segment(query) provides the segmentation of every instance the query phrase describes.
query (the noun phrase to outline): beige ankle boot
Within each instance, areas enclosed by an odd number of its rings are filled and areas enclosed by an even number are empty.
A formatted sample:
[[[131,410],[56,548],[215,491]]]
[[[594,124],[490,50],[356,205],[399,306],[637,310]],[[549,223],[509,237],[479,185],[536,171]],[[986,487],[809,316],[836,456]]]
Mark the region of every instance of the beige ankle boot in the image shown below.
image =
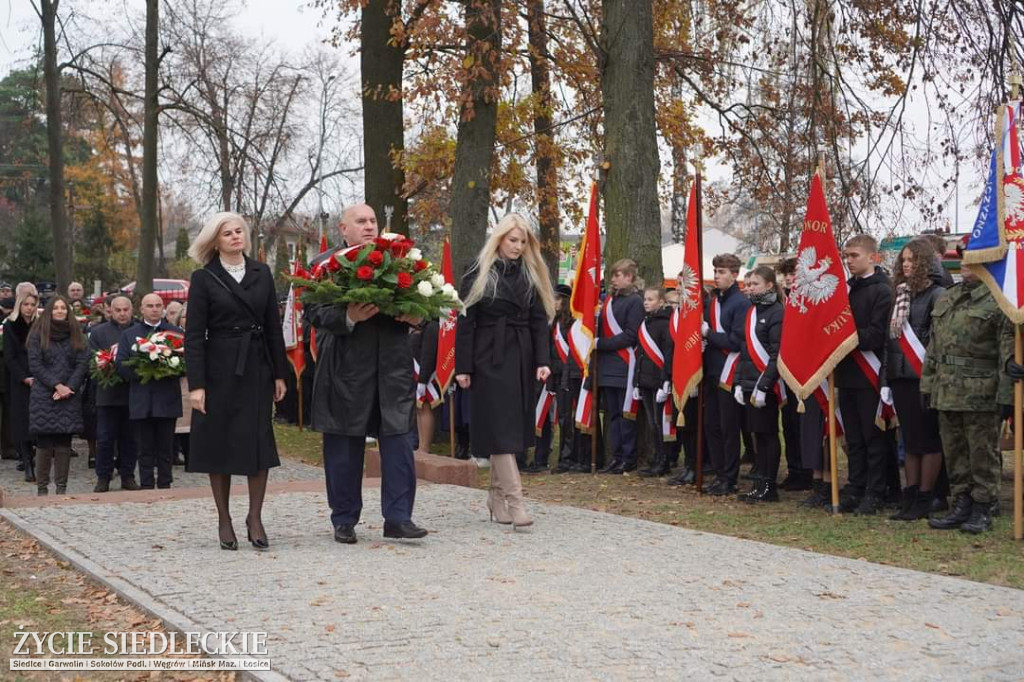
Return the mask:
[[[500,524],[512,524],[512,519],[509,514],[503,491],[501,474],[493,464],[490,468],[490,487],[487,502],[487,506],[490,512],[490,520]]]
[[[525,527],[533,524],[532,519],[527,515],[522,493],[521,479],[514,455],[510,454],[491,456],[492,468],[497,467],[500,473],[501,489],[510,515],[513,528]]]

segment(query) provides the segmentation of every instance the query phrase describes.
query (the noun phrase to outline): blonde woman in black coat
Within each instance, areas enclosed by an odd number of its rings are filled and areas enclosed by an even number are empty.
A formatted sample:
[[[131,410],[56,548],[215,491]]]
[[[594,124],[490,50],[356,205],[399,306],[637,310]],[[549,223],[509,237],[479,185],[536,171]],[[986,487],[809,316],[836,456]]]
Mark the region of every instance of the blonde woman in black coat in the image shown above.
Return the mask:
[[[456,379],[460,387],[469,390],[472,417],[470,421],[471,440],[476,456],[490,458],[491,486],[487,504],[493,520],[518,527],[531,525],[532,521],[526,513],[515,455],[526,451],[534,442],[534,408],[537,382],[545,382],[550,375],[549,322],[555,314],[554,297],[546,266],[541,256],[539,241],[522,216],[510,213],[500,221],[462,281],[462,297],[467,308],[458,323],[456,339]]]

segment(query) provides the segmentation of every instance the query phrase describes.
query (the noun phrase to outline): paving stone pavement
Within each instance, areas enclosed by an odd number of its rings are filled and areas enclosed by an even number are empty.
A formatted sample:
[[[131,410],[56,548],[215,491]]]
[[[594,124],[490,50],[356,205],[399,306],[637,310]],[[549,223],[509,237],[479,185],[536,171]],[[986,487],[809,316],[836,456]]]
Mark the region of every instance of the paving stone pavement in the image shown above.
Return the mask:
[[[81,456],[72,457],[68,483],[68,495],[91,493],[96,483],[96,476],[94,470],[88,468],[87,447],[84,441],[75,440],[75,449]],[[273,469],[270,475],[271,482],[323,480],[323,468],[308,465],[289,458],[281,457],[281,466]],[[0,489],[4,490],[8,496],[31,496],[36,494],[36,484],[24,482],[24,473],[16,470],[16,460],[1,460],[0,465]],[[192,487],[209,488],[209,478],[207,474],[186,473],[183,466],[174,466],[173,471],[173,479],[172,488],[188,488]],[[120,490],[120,476],[116,474],[111,483],[111,491]],[[50,495],[54,495],[54,486],[51,472]],[[236,483],[244,483],[244,477],[236,477]]]
[[[433,532],[422,542],[382,541],[378,490],[367,488],[359,544],[347,547],[333,542],[323,494],[283,493],[269,496],[265,516],[273,549],[260,554],[244,543],[236,553],[217,549],[212,501],[167,501],[146,506],[109,504],[9,509],[1,513],[98,564],[101,576],[119,577],[197,629],[266,631],[274,671],[295,680],[680,680],[684,679],[763,680],[1021,680],[1024,676],[1024,592],[555,505],[531,505],[536,525],[525,533],[487,522],[483,491],[429,484],[419,489],[415,519]],[[233,514],[243,540],[244,499],[236,499]]]

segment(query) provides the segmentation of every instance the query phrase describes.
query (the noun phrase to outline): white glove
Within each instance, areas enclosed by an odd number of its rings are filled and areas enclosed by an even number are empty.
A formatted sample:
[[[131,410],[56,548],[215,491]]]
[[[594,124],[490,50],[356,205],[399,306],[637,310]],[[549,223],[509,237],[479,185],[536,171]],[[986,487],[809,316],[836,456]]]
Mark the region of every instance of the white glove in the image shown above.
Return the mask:
[[[702,350],[702,354],[705,350],[706,352],[707,345],[708,345],[706,340],[702,340],[701,346]]]
[[[702,321],[701,329],[701,333],[702,337],[707,337],[708,334],[710,330],[710,328],[707,322],[706,321]]]
[[[766,392],[759,390],[755,390],[753,394],[752,401],[752,405],[756,408],[761,408],[765,407],[766,403]]]
[[[692,389],[690,393],[689,398],[697,398],[699,389],[696,387]]]
[[[738,385],[734,387],[733,395],[735,400],[739,405],[744,406],[745,402],[742,387]]]
[[[881,388],[880,393],[882,402],[888,405],[892,405],[892,392],[890,387],[886,386]]]
[[[660,404],[666,402],[669,396],[669,394],[662,388],[658,388],[656,395],[656,403]]]
[[[640,390],[637,386],[633,388],[632,396],[634,400],[640,401],[641,399]]]

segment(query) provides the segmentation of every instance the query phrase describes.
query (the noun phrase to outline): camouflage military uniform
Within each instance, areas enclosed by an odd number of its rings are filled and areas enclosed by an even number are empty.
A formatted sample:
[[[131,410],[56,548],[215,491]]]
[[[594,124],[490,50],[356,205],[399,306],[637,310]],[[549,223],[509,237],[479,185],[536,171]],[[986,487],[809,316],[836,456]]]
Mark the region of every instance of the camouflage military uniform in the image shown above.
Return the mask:
[[[929,395],[931,407],[939,411],[940,432],[953,496],[968,494],[975,503],[990,504],[997,500],[1001,473],[998,446],[1001,422],[1000,405],[1013,403],[1012,382],[1001,369],[1012,352],[1013,326],[1001,311],[986,285],[978,281],[956,284],[936,301],[932,313],[932,329],[922,374],[921,393]]]

